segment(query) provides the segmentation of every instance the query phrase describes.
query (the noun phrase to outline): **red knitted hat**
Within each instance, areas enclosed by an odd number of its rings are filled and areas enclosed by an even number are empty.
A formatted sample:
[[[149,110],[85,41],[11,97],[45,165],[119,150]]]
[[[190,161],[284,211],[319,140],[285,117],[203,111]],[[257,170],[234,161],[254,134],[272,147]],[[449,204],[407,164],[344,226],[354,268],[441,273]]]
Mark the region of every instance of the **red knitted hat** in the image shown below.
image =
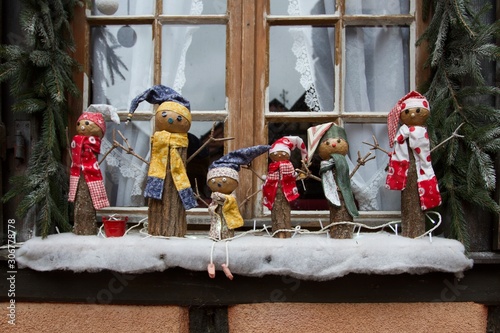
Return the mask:
[[[427,100],[424,96],[419,93],[415,91],[412,91],[400,99],[389,113],[387,120],[388,132],[389,140],[389,144],[391,148],[394,146],[394,141],[397,131],[399,123],[400,113],[405,110],[411,108],[416,108],[418,107],[425,108],[429,110],[431,109]]]
[[[82,120],[89,120],[93,122],[102,130],[104,136],[106,130],[106,126],[103,115],[101,113],[85,112],[78,118],[78,122]]]

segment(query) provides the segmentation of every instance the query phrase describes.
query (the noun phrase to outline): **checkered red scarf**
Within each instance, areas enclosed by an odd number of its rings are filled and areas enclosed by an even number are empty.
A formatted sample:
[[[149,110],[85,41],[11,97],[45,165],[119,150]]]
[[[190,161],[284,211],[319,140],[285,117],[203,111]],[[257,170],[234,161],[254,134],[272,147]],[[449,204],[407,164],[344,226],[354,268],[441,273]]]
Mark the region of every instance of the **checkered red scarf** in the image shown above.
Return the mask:
[[[270,209],[273,207],[276,195],[278,184],[281,180],[281,188],[284,195],[288,202],[291,202],[299,197],[299,193],[296,185],[295,170],[293,164],[288,160],[286,161],[278,161],[270,163],[267,177],[262,189],[263,191],[263,204]]]
[[[99,209],[110,205],[107,196],[104,186],[102,176],[96,156],[96,155],[100,153],[101,139],[99,137],[91,136],[75,135],[71,143],[72,161],[70,172],[70,185],[68,201],[74,202],[76,195],[77,188],[80,175],[82,172],[87,185],[88,185],[94,208]]]

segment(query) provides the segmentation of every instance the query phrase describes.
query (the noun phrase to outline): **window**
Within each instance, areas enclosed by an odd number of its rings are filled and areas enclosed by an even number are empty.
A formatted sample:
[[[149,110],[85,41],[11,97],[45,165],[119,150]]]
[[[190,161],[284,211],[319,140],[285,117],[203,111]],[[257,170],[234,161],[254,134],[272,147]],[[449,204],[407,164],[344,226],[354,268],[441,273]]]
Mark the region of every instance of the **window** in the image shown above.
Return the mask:
[[[327,0],[260,0],[245,2],[236,0],[148,1],[119,0],[116,12],[105,15],[99,1],[95,0],[91,9],[87,10],[88,59],[85,63],[85,71],[89,77],[84,103],[110,103],[119,109],[122,120],[126,117],[130,101],[141,92],[155,84],[164,84],[178,91],[191,102],[193,124],[190,131],[192,139],[200,145],[207,139],[213,126],[215,137],[234,137],[234,140],[210,145],[187,169],[193,184],[195,178],[200,195],[207,197],[204,177],[209,164],[226,152],[246,146],[270,143],[284,135],[300,135],[307,143],[306,130],[312,125],[333,121],[346,128],[350,146],[349,157],[354,165],[359,152],[364,156],[370,148],[361,142],[371,140],[374,135],[383,147],[388,147],[386,115],[397,100],[416,85],[415,22],[415,4],[409,0],[393,0],[382,3],[372,0],[341,1]],[[112,207],[106,210],[122,210],[144,212],[146,203],[142,195],[148,165],[122,150],[114,149],[103,164],[107,187]],[[383,184],[387,156],[380,152],[372,152],[376,157],[356,173],[353,179],[358,189],[357,199],[363,217],[392,216],[400,209],[399,193],[385,190]],[[149,159],[149,141],[153,128],[153,106],[144,101],[136,111],[131,124],[109,125],[103,150],[111,148],[113,138],[122,143],[118,129],[139,156]],[[292,208],[297,216],[325,214],[325,202],[316,181],[307,179],[301,187],[302,195]],[[257,191],[263,183],[248,170],[242,169],[237,195],[240,200]],[[269,215],[269,211],[263,208],[259,194],[252,197],[240,208],[244,217],[248,219]],[[252,166],[256,174],[266,174],[267,160],[259,157]],[[203,207],[189,211],[190,216],[207,214]]]

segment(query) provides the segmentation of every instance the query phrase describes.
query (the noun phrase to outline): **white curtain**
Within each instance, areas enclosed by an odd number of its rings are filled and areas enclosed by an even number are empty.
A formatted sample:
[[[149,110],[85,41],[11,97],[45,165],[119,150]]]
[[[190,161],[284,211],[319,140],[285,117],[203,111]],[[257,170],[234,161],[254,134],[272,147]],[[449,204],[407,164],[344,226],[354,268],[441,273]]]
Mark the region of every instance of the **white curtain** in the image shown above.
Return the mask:
[[[345,73],[343,103],[343,112],[388,112],[400,97],[405,95],[409,86],[407,47],[402,46],[408,43],[408,31],[399,27],[371,28],[360,28],[355,27],[345,29]],[[312,111],[330,111],[334,109],[333,99],[335,88],[331,83],[334,76],[334,48],[335,42],[333,28],[327,28],[325,33],[310,33],[311,28],[290,27],[290,33],[294,39],[293,52],[297,58],[296,70],[300,73],[300,81],[306,92],[306,102]],[[385,153],[379,151],[371,152],[377,157],[359,169],[352,180],[353,188],[361,210],[400,210],[399,192],[386,190],[383,186],[385,181],[385,168],[389,159]],[[388,149],[387,128],[384,124],[345,124],[350,147],[349,155],[351,166],[355,165],[360,150],[362,157],[368,152],[370,147],[361,143],[365,141],[372,142],[372,135],[376,137],[383,148]],[[408,12],[407,5],[408,1],[398,0],[376,1],[348,0],[345,14],[380,14],[387,13],[396,14]],[[335,10],[334,0],[319,0],[315,2],[308,0],[288,0],[288,15],[333,14]]]
[[[153,43],[151,26],[141,25],[131,25],[137,37],[132,47],[127,47],[120,44],[120,40],[116,37],[121,26],[109,26],[94,28],[93,32],[92,77],[92,103],[102,103],[114,105],[119,111],[128,111],[131,100],[138,95],[153,85]],[[143,206],[145,203],[143,195],[144,184],[147,177],[148,165],[117,147],[112,151],[101,165],[111,206]],[[175,47],[163,50],[163,54],[168,53],[168,61],[162,62],[162,84],[169,85],[180,93],[185,83],[184,73],[186,52],[191,44],[191,38],[196,28],[183,27],[175,30],[175,35],[163,37],[175,42]],[[136,154],[149,161],[150,156],[150,137],[154,126],[153,121],[133,120],[131,124],[114,125],[108,121],[108,129],[102,143],[100,159],[112,146],[112,129],[120,130],[127,139]],[[200,15],[203,9],[202,0],[169,2],[172,11]],[[119,0],[121,10],[130,4],[129,14],[151,14],[154,7],[152,1],[134,1],[129,3],[125,0]],[[136,111],[153,111],[153,106],[146,102],[142,102]],[[120,136],[116,134],[116,140],[126,146]]]

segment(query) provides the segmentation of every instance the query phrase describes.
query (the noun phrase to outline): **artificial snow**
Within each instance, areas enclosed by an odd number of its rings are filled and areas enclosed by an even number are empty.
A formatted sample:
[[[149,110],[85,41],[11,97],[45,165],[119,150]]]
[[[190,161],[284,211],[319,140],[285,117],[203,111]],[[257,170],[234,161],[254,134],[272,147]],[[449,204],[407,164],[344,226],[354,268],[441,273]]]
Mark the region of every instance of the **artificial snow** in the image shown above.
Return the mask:
[[[305,280],[315,280],[319,281],[333,279],[352,273],[375,274],[398,274],[402,273],[421,274],[436,271],[454,273],[459,276],[466,270],[472,267],[473,261],[465,256],[463,245],[458,241],[439,237],[412,239],[385,232],[356,234],[353,239],[331,239],[325,235],[309,234],[297,234],[294,238],[280,239],[262,235],[249,234],[227,241],[215,242],[205,237],[165,238],[146,237],[139,233],[127,234],[123,237],[107,238],[100,236],[80,236],[70,233],[51,235],[44,239],[37,237],[31,239],[22,245],[15,255],[20,268],[27,267],[37,271],[68,270],[76,272],[110,270],[125,273],[141,273],[166,270],[175,267],[196,271],[206,271],[211,258],[217,270],[221,270],[221,264],[227,263],[235,278],[239,275],[258,277],[266,275],[285,275]]]

